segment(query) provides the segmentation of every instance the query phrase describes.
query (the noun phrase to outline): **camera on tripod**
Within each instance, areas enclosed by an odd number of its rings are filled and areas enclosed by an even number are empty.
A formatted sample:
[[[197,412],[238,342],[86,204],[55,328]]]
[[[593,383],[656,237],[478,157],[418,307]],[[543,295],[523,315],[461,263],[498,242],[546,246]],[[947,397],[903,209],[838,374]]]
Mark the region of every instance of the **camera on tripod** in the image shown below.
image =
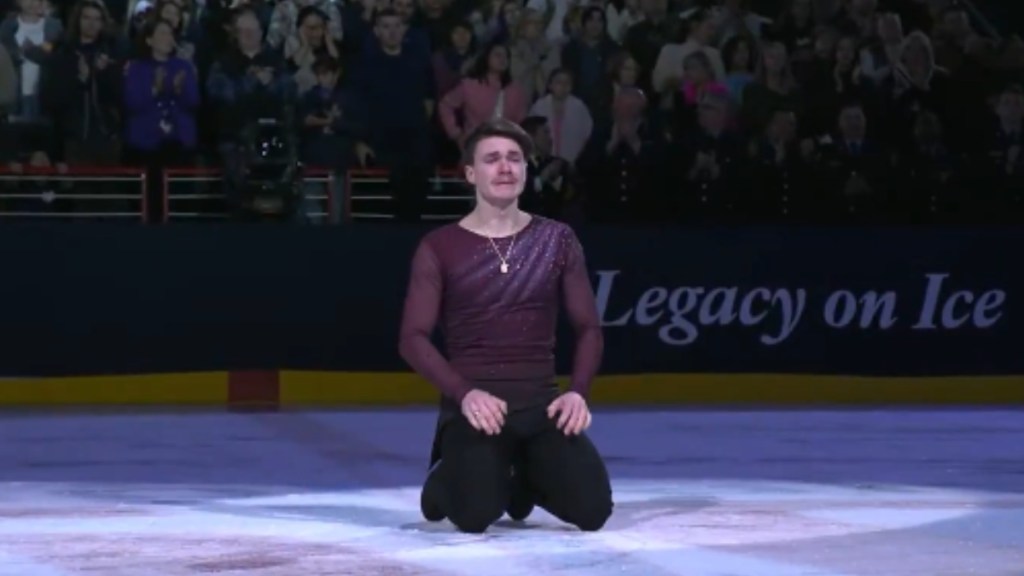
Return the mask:
[[[301,206],[303,194],[302,167],[298,159],[289,125],[274,118],[261,118],[249,125],[242,136],[243,148],[243,157],[239,172],[236,176],[240,205],[243,216],[263,220],[277,220],[284,221],[293,219]]]

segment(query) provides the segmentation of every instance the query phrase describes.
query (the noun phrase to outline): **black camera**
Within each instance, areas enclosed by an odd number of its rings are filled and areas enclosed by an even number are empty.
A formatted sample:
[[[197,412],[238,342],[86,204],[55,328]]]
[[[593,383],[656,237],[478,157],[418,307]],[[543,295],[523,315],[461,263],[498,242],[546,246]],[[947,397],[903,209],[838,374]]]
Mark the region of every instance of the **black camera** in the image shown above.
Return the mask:
[[[239,208],[243,216],[254,219],[287,221],[294,219],[301,206],[303,194],[302,167],[297,157],[293,139],[286,124],[274,119],[260,119],[248,126],[242,136],[242,160],[239,172],[235,177],[239,202]]]

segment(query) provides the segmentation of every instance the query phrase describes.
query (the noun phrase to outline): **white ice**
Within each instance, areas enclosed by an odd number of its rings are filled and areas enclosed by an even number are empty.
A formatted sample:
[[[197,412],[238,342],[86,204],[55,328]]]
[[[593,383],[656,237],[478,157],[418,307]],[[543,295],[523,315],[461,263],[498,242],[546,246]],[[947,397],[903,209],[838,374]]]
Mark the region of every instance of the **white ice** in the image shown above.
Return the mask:
[[[429,524],[419,518],[418,496],[432,438],[434,415],[431,411],[379,411],[253,414],[189,413],[9,414],[0,416],[0,576],[247,574],[252,576],[393,575],[541,576],[545,575],[834,576],[1024,576],[1024,413],[1011,411],[878,411],[834,412],[611,411],[598,413],[592,433],[614,476],[616,511],[605,531],[583,534],[538,511],[522,526],[505,520],[484,536],[458,534],[447,523]]]

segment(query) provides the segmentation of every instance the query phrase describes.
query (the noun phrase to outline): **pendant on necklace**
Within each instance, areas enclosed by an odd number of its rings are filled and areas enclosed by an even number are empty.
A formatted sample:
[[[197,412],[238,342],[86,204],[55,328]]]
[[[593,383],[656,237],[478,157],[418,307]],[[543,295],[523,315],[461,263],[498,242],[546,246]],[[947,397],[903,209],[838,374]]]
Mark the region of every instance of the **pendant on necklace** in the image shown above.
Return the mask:
[[[500,266],[500,272],[503,274],[507,274],[509,270],[509,267],[507,263],[502,263]]]

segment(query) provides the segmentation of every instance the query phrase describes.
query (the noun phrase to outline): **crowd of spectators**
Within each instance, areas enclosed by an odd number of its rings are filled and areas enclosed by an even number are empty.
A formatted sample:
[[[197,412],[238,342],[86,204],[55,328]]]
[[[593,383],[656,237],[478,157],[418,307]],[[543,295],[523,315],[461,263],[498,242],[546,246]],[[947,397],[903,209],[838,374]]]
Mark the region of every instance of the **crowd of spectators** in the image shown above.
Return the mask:
[[[423,212],[437,166],[456,166],[460,141],[479,123],[496,115],[520,123],[537,145],[524,200],[529,209],[553,216],[579,216],[597,221],[728,222],[803,221],[945,221],[1019,219],[1024,212],[1021,147],[1024,130],[1024,45],[1020,38],[980,30],[970,11],[951,0],[346,0],[76,0],[0,0],[5,17],[0,27],[0,160],[13,166],[136,165],[149,167],[204,166],[228,169],[236,163],[242,135],[269,118],[287,133],[286,144],[305,164],[344,173],[355,166],[388,169],[396,214],[411,219]]]

